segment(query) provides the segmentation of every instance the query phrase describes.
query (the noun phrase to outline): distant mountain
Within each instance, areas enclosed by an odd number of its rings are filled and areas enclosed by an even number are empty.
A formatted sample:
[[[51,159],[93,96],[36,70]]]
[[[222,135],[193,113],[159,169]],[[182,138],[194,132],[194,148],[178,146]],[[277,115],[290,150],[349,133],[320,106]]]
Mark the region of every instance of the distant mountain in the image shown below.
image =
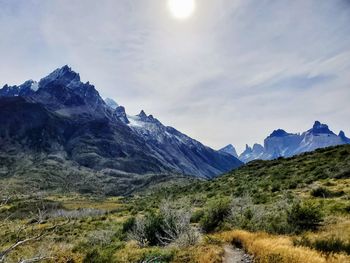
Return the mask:
[[[252,148],[247,145],[245,151],[239,156],[240,160],[245,163],[249,162],[253,160],[262,158],[264,154],[264,149],[262,145],[258,144],[254,144],[254,145]]]
[[[241,161],[246,163],[256,159],[267,160],[275,159],[279,157],[290,157],[301,153],[313,151],[320,148],[345,144],[350,144],[350,139],[346,137],[344,132],[342,131],[337,135],[329,129],[329,128],[326,124],[322,124],[318,121],[316,121],[311,129],[301,134],[296,134],[288,133],[281,129],[276,130],[264,140],[264,146],[256,144],[251,149],[247,144],[246,150],[238,157]]]
[[[238,158],[238,154],[237,154],[236,150],[232,144],[230,144],[228,145],[218,151],[223,152],[229,154],[235,157],[236,158]]]
[[[205,146],[171,127],[164,126],[161,122],[151,115],[147,115],[142,111],[138,116],[130,116],[126,114],[124,107],[109,99],[103,100],[93,85],[81,82],[79,74],[67,66],[56,70],[38,82],[28,81],[19,86],[11,86],[5,85],[0,91],[0,156],[13,159],[2,171],[14,171],[18,157],[24,160],[36,159],[40,155],[40,161],[50,156],[60,156],[59,158],[102,173],[108,169],[120,174],[130,173],[139,174],[172,172],[204,178],[211,178],[242,165],[238,159]]]

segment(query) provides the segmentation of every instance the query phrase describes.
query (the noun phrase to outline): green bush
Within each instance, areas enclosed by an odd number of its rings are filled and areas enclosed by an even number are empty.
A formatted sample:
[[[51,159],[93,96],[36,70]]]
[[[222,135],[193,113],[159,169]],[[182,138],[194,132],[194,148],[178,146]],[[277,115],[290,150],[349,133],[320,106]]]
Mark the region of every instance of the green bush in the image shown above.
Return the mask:
[[[330,192],[327,188],[321,187],[317,187],[319,188],[314,189],[311,191],[311,195],[314,197],[321,197],[326,198],[331,196],[331,190]]]
[[[333,237],[329,239],[323,239],[315,240],[315,243],[314,241],[313,246],[315,249],[328,254],[329,253],[339,253],[344,252],[348,254],[350,254],[350,244],[349,242],[345,242],[342,240],[338,238]]]
[[[153,214],[155,213],[151,213],[146,216],[145,233],[147,239],[150,246],[155,246],[159,245],[159,240],[158,236],[162,234],[163,233],[162,226],[163,222],[163,218],[159,215]]]
[[[222,224],[230,213],[231,208],[230,206],[230,202],[227,200],[222,199],[220,200],[209,203],[208,207],[205,211],[203,216],[200,221],[200,225],[204,232],[211,232],[217,230]]]
[[[123,223],[122,227],[122,231],[123,233],[127,233],[127,232],[131,231],[135,224],[135,217],[130,217]]]
[[[198,210],[196,211],[192,214],[191,219],[190,218],[191,223],[199,223],[201,219],[204,215],[204,211],[202,210]]]
[[[93,249],[92,251],[88,252],[85,256],[83,260],[83,263],[111,263],[113,262],[112,255],[111,253],[103,253],[101,252],[97,249]]]
[[[341,196],[345,194],[344,191],[333,192],[327,189],[328,188],[321,187],[317,187],[319,188],[314,189],[311,191],[311,195],[314,197],[318,197],[327,198],[337,197]]]
[[[287,213],[287,222],[291,227],[293,232],[298,233],[309,230],[317,230],[320,225],[323,221],[323,215],[319,206],[309,201],[310,202],[302,202],[304,203],[298,202],[294,203]]]

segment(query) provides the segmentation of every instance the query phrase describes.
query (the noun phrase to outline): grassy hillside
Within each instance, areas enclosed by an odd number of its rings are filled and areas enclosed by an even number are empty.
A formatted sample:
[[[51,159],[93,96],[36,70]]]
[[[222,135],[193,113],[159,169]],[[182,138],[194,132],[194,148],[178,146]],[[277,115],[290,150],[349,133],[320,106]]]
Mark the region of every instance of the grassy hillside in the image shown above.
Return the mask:
[[[106,197],[89,193],[61,194],[50,191],[46,193],[42,188],[37,192],[22,194],[11,192],[11,184],[7,184],[7,193],[1,191],[0,220],[0,254],[19,240],[31,239],[7,254],[5,262],[16,262],[20,259],[42,257],[45,262],[221,262],[224,251],[223,246],[228,243],[241,247],[254,256],[256,262],[277,262],[304,263],[349,262],[350,256],[350,146],[341,146],[317,151],[292,158],[269,161],[254,161],[237,170],[211,181],[184,181],[169,186],[167,180],[158,180],[158,187],[150,188],[145,183],[134,196],[124,197]],[[5,185],[9,178],[4,178],[1,183]],[[20,176],[15,176],[16,180],[21,180]]]
[[[346,196],[344,191],[348,192],[350,190],[347,184],[350,174],[350,145],[349,145],[316,150],[315,152],[307,153],[294,157],[269,161],[253,161],[238,169],[211,181],[199,181],[183,187],[174,187],[154,193],[148,197],[155,201],[170,197],[177,199],[184,197],[188,197],[199,202],[206,202],[211,199],[215,199],[225,197],[237,197],[249,194],[253,199],[254,203],[260,203],[262,204],[272,202],[283,194],[294,193],[301,197],[305,197],[310,196],[312,191],[319,188],[323,188],[327,190],[344,205],[335,209],[345,212],[349,210],[341,200],[347,198],[340,198]]]

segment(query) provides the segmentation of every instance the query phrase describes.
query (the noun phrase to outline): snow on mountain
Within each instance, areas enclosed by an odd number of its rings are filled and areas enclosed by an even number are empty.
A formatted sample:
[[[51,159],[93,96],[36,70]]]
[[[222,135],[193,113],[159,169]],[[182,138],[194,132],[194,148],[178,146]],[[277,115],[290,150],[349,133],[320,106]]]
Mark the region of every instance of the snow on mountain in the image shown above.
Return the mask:
[[[199,142],[178,131],[172,127],[165,126],[157,119],[150,115],[148,115],[142,110],[137,116],[127,116],[129,121],[128,126],[145,140],[157,154],[158,158],[165,162],[170,164],[178,172],[186,174],[192,174],[200,172],[200,174],[206,175],[208,174],[212,175],[219,174],[221,169],[230,170],[229,166],[237,167],[241,165],[238,159],[230,157],[203,145]],[[208,178],[208,176],[200,176],[204,178]],[[218,162],[222,163],[218,166]]]
[[[63,66],[37,82],[29,81],[19,86],[10,87],[7,85],[0,89],[0,105],[3,109],[0,113],[2,120],[0,127],[4,134],[16,136],[16,131],[21,132],[23,147],[35,151],[43,148],[39,144],[44,146],[45,150],[49,152],[53,149],[63,151],[64,155],[84,166],[95,169],[116,169],[120,172],[139,173],[146,173],[173,172],[205,178],[211,178],[238,167],[243,164],[238,159],[214,150],[191,138],[171,127],[165,126],[155,118],[142,111],[136,116],[127,115],[124,107],[109,99],[103,100],[93,85],[81,82],[80,75],[67,66]],[[36,128],[35,133],[29,132],[34,125]],[[13,112],[10,119],[7,112]],[[6,132],[9,128],[15,132]],[[31,145],[25,144],[32,141]]]
[[[105,103],[114,110],[118,108],[119,106],[114,100],[110,98],[106,98],[105,100],[104,98]]]
[[[18,86],[8,86],[7,84],[1,89],[0,90],[0,97],[4,97],[23,96],[28,96],[35,93],[34,92],[38,89],[38,83],[32,80],[29,80]]]
[[[238,157],[242,162],[247,162],[258,159],[267,160],[275,159],[279,157],[290,157],[305,152],[313,151],[320,148],[345,144],[350,144],[350,139],[346,137],[344,132],[342,131],[337,135],[331,131],[327,125],[316,121],[311,129],[301,134],[296,134],[288,133],[281,129],[276,130],[264,140],[264,146],[256,147],[255,150],[247,146],[245,151]]]

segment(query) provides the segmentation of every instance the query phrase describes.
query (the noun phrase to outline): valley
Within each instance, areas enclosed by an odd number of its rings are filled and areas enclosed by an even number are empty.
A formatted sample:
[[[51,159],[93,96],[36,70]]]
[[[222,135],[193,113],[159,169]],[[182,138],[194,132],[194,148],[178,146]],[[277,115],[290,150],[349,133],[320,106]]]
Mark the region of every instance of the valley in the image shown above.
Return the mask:
[[[53,193],[42,191],[29,194],[19,194],[10,187],[5,188],[7,180],[2,177],[1,186],[7,191],[2,191],[1,222],[1,251],[20,241],[33,237],[36,239],[17,247],[8,253],[4,262],[18,262],[19,258],[28,258],[45,257],[47,262],[222,262],[227,244],[241,248],[253,257],[256,262],[347,262],[350,257],[349,223],[350,193],[349,168],[350,146],[339,146],[331,148],[322,149],[295,157],[270,161],[256,161],[212,181],[201,181],[195,180],[145,189],[133,193],[127,197],[107,197],[103,194],[82,194],[72,190]]]

